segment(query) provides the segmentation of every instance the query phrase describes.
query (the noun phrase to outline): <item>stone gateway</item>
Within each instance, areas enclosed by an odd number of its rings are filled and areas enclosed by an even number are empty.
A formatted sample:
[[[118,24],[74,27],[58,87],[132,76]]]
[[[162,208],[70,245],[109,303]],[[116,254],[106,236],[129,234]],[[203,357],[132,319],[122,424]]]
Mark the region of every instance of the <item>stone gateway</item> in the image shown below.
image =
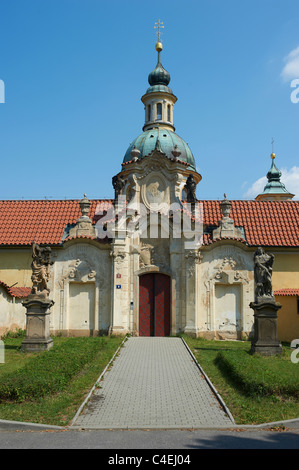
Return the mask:
[[[162,43],[157,44],[157,64],[148,77],[149,85],[141,99],[145,109],[145,118],[141,132],[129,145],[120,162],[120,171],[112,177],[113,199],[89,199],[85,193],[82,200],[0,201],[0,336],[9,330],[26,327],[25,305],[30,294],[42,294],[46,302],[51,291],[51,308],[46,310],[46,326],[49,331],[38,333],[45,336],[57,334],[84,336],[103,334],[131,334],[137,336],[168,336],[184,332],[190,335],[221,339],[243,339],[253,334],[254,312],[249,303],[264,295],[272,297],[278,288],[283,315],[278,314],[278,331],[281,326],[284,336],[279,340],[291,340],[299,336],[298,316],[293,307],[288,310],[289,295],[299,297],[299,204],[280,182],[281,174],[274,163],[275,155],[271,154],[272,164],[264,191],[253,200],[229,200],[229,193],[215,200],[200,199],[200,184],[202,177],[197,170],[194,156],[189,145],[176,132],[174,121],[174,108],[177,98],[170,87],[170,74],[162,65]],[[275,271],[271,272],[272,260],[269,250],[275,257]],[[33,233],[35,242],[31,269],[31,252]],[[273,277],[273,290],[268,281],[270,271]],[[38,308],[44,307],[35,305],[37,319]],[[46,257],[51,253],[51,264]]]

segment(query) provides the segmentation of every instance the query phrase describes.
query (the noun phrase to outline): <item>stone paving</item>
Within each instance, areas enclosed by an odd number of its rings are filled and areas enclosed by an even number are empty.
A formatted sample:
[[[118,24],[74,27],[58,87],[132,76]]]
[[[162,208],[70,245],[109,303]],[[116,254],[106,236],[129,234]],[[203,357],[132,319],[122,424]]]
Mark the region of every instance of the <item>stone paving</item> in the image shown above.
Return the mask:
[[[156,429],[210,427],[232,427],[232,421],[226,414],[180,338],[144,337],[131,337],[125,343],[110,369],[105,374],[103,379],[100,383],[101,388],[96,388],[91,398],[77,419],[73,426],[87,429]]]

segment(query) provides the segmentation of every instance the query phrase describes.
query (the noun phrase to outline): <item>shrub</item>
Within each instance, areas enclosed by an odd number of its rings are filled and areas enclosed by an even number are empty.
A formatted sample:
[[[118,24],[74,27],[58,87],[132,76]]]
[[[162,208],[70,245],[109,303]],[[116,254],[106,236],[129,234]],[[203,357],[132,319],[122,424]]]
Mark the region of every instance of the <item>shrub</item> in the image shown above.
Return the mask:
[[[274,395],[289,398],[299,398],[299,367],[284,357],[264,357],[250,354],[245,351],[220,351],[216,357],[215,362],[222,372],[227,376],[245,393],[250,396],[259,396]]]
[[[12,373],[3,374],[1,377],[0,390],[0,401],[16,401],[21,402],[25,400],[32,399],[55,393],[64,389],[72,378],[82,370],[86,364],[93,360],[97,352],[105,347],[106,341],[101,338],[91,338],[69,338],[58,345],[54,345],[49,351],[42,352],[37,355],[32,357],[23,367]]]

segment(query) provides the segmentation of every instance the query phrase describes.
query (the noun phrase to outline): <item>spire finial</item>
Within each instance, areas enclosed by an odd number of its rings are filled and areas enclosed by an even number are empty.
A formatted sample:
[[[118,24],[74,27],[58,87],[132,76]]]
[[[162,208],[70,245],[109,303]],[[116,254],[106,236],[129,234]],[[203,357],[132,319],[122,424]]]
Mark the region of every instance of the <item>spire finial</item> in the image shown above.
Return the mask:
[[[155,24],[154,28],[157,29],[157,33],[158,39],[156,43],[156,49],[159,54],[162,51],[163,47],[161,40],[161,28],[164,28],[164,26],[163,22],[160,21],[160,18],[157,23],[156,21]]]

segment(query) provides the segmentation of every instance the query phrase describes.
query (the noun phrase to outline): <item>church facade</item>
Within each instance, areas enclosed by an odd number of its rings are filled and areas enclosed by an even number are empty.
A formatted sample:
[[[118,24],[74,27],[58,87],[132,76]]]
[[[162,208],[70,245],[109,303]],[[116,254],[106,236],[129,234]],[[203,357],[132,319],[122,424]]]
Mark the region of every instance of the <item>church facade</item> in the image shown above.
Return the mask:
[[[111,179],[116,196],[110,200],[89,200],[86,195],[80,200],[0,201],[0,334],[26,326],[25,307],[21,304],[31,291],[32,242],[51,248],[50,297],[54,302],[50,317],[50,329],[53,334],[76,335],[81,336],[103,334],[130,334],[142,336],[167,336],[181,333],[219,339],[245,339],[253,333],[253,311],[249,305],[254,299],[254,253],[259,246],[274,254],[273,288],[283,306],[278,324],[281,341],[289,341],[299,337],[299,204],[280,181],[281,174],[274,163],[275,155],[271,154],[272,162],[264,192],[251,201],[230,201],[225,194],[222,200],[197,200],[196,189],[202,178],[197,172],[194,157],[187,143],[174,130],[174,106],[177,100],[169,86],[170,76],[161,63],[162,45],[159,41],[156,45],[158,57],[157,66],[148,76],[149,86],[141,99],[145,110],[145,120],[141,134],[130,144],[124,156],[120,172]]]

